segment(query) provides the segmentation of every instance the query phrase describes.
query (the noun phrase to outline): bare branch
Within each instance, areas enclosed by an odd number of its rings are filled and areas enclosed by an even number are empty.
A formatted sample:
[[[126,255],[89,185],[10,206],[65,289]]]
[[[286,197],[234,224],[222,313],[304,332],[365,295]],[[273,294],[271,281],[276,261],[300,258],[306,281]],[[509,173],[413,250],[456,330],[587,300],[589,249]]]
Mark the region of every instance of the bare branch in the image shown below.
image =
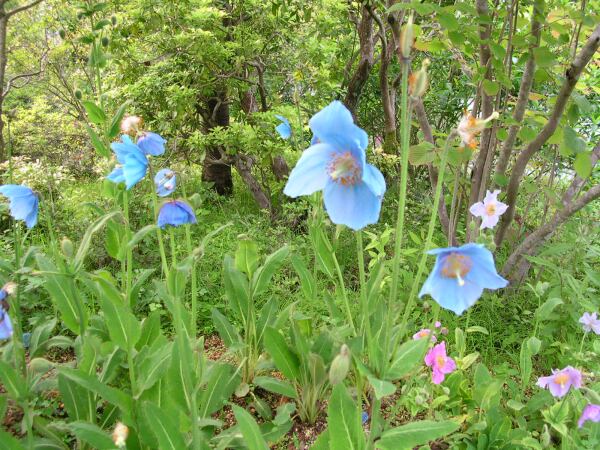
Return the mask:
[[[582,178],[577,175],[576,174],[569,187],[565,192],[561,200],[562,205],[565,207],[575,198],[587,180]],[[592,152],[590,156],[591,164],[592,168],[594,167],[600,158],[600,140],[596,145]]]
[[[540,42],[541,30],[540,19],[543,9],[544,4],[543,0],[536,0],[534,7],[534,12],[531,24],[531,33],[534,39],[529,49],[529,57],[526,63],[522,77],[517,102],[513,114],[513,119],[516,123],[510,126],[507,137],[500,152],[500,156],[497,162],[495,170],[496,175],[504,175],[506,171],[520,125],[523,119],[529,96],[532,86],[536,65],[533,50],[539,46]]]
[[[1,94],[2,98],[6,98],[10,91],[14,87],[16,88],[24,86],[18,86],[14,85],[14,82],[20,79],[27,78],[31,78],[35,76],[39,75],[44,72],[47,60],[47,49],[41,57],[40,62],[40,66],[39,70],[32,72],[17,75],[11,78],[8,82],[6,87]]]
[[[33,2],[24,5],[7,12],[5,17],[8,18],[18,13],[29,9],[41,3],[44,0],[34,0]]]
[[[513,168],[507,191],[507,203],[509,207],[503,216],[495,237],[496,244],[500,245],[510,224],[514,218],[517,198],[520,183],[524,172],[530,159],[543,145],[555,131],[570,96],[584,68],[588,64],[600,45],[600,24],[598,24],[579,53],[570,65],[565,74],[565,80],[556,99],[554,107],[547,123],[536,137],[520,154]]]

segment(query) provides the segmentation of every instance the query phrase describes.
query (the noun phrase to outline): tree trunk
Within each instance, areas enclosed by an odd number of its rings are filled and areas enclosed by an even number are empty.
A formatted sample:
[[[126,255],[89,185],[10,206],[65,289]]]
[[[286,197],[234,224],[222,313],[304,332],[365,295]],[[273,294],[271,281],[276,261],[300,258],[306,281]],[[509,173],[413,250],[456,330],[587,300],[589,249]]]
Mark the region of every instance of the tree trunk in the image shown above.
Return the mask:
[[[202,181],[213,183],[214,188],[217,193],[221,195],[230,195],[233,190],[233,183],[232,179],[231,166],[225,157],[225,150],[220,146],[212,146],[207,151],[203,164]],[[218,126],[225,127],[229,127],[229,107],[226,94],[222,91],[217,98],[212,98],[207,101],[207,115],[209,120],[206,124],[207,132]]]

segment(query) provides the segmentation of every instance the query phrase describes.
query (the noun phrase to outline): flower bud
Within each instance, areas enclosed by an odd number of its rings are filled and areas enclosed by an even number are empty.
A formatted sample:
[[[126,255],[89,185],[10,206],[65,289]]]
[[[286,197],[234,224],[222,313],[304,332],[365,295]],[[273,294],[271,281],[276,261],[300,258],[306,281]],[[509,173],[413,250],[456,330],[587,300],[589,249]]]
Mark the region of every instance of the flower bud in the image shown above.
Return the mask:
[[[341,347],[340,352],[334,359],[331,364],[329,372],[329,379],[331,384],[335,385],[343,381],[347,375],[349,370],[350,364],[350,356],[349,349],[347,345],[343,344]]]
[[[193,195],[188,198],[189,203],[191,204],[194,209],[199,209],[202,203],[202,199],[199,193],[194,193]]]
[[[112,438],[115,445],[119,448],[125,447],[126,440],[128,436],[129,430],[127,426],[118,421],[112,434]]]
[[[77,89],[74,93],[76,98],[79,100],[83,99],[82,98],[82,94],[81,90]]]
[[[74,247],[72,241],[66,237],[64,237],[61,241],[60,245],[63,253],[67,258],[71,258],[73,256],[74,252]]]
[[[401,53],[404,58],[409,58],[414,41],[415,37],[414,35],[413,14],[411,14],[408,19],[407,23],[403,27],[401,31],[400,42],[400,49]]]
[[[540,441],[544,449],[545,448],[550,448],[550,446],[552,439],[551,435],[548,428],[547,424],[545,424],[544,427],[543,432],[542,432]]]
[[[108,37],[102,37],[101,42],[101,43],[103,47],[108,47],[110,41]]]
[[[15,293],[17,288],[17,284],[14,282],[7,282],[2,288],[2,290],[6,292],[7,295],[11,295]]]
[[[117,17],[113,15],[112,17],[111,15],[111,22],[114,27],[117,23]]]
[[[122,132],[131,136],[135,136],[142,129],[143,123],[143,119],[138,116],[127,116],[122,119],[120,127]]]
[[[422,63],[421,69],[417,71],[410,75],[409,80],[410,95],[415,98],[421,97],[426,91],[428,86],[428,77],[427,68],[430,64],[430,60],[426,58]]]
[[[66,33],[64,29],[60,29],[62,30],[59,30],[59,34],[60,38],[64,40],[66,36]]]

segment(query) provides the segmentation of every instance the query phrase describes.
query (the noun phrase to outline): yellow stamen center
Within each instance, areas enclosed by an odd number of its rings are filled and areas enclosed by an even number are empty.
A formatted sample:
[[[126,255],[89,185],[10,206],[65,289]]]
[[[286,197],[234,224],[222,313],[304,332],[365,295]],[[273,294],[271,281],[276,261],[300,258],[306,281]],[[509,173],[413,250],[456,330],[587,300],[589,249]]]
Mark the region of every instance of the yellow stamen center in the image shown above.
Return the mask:
[[[490,203],[486,205],[485,210],[486,214],[489,216],[494,216],[496,212],[496,204],[494,203]]]
[[[568,374],[563,373],[559,373],[561,374],[557,374],[554,378],[554,382],[559,385],[563,386],[569,381],[569,377]]]
[[[436,359],[437,366],[442,367],[444,367],[445,363],[445,357],[443,356],[437,356]]]
[[[361,173],[359,165],[354,156],[349,151],[334,156],[328,167],[329,174],[332,180],[346,186],[355,185],[361,178]]]
[[[451,253],[445,257],[442,263],[441,272],[442,276],[449,278],[456,278],[459,286],[464,286],[465,282],[463,278],[469,273],[472,267],[472,261],[469,256],[457,253]]]

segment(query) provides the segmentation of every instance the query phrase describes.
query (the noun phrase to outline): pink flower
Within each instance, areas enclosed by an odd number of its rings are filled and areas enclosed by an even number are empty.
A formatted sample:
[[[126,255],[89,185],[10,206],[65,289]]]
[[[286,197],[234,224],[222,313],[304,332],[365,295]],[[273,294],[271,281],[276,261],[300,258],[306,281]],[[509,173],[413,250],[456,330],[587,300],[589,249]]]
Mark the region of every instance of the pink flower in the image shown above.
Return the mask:
[[[561,370],[553,369],[552,375],[539,378],[536,384],[542,388],[548,388],[554,397],[561,398],[566,395],[569,390],[572,386],[578,390],[582,384],[582,377],[581,372],[570,366],[568,366]]]
[[[600,335],[600,321],[597,317],[597,313],[595,312],[590,314],[590,313],[585,312],[579,320],[579,323],[581,323],[585,332],[589,332],[592,331],[596,334]]]
[[[582,428],[586,421],[600,422],[600,405],[592,404],[588,404],[583,410],[582,414],[578,421],[578,428]]]
[[[435,328],[440,328],[442,324],[441,323],[440,321],[436,321],[434,325],[435,325]]]
[[[456,364],[454,360],[446,355],[446,351],[445,342],[441,342],[440,344],[434,346],[427,354],[425,358],[425,362],[427,366],[432,367],[432,380],[434,384],[439,384],[443,382],[446,374],[453,372],[456,368]]]
[[[422,329],[413,335],[413,340],[418,340],[424,338],[428,338],[431,334],[431,330],[429,329]],[[432,342],[436,342],[437,338],[433,335],[432,334],[431,339]]]
[[[483,218],[480,229],[489,228],[493,228],[498,222],[501,215],[508,209],[508,205],[498,201],[497,197],[500,192],[498,189],[492,192],[488,191],[483,201],[474,204],[469,208],[472,215]]]

